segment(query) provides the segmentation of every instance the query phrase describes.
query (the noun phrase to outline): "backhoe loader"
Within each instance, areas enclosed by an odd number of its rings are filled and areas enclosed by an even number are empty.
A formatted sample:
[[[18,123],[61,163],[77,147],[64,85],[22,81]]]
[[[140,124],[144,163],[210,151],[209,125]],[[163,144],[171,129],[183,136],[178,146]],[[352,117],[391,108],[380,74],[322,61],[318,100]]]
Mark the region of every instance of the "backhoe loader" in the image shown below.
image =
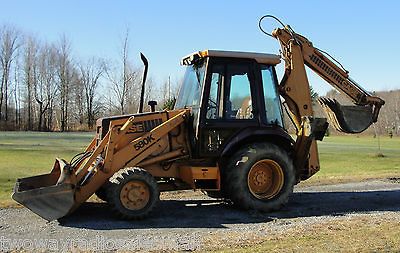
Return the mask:
[[[268,212],[277,210],[287,202],[295,184],[314,175],[320,168],[316,141],[323,139],[328,126],[327,119],[315,117],[305,66],[309,67],[331,85],[352,99],[354,106],[342,106],[337,101],[325,98],[319,100],[333,126],[343,133],[360,133],[377,120],[383,100],[370,94],[349,77],[349,73],[327,54],[317,48],[305,37],[295,32],[290,26],[283,24],[269,35],[278,40],[281,46],[282,56],[271,54],[206,50],[193,53],[183,58],[181,62],[187,69],[173,110],[155,111],[155,101],[150,102],[151,112],[143,113],[143,94],[148,65],[146,58],[142,55],[145,67],[139,112],[135,114],[101,118],[96,122],[96,135],[84,151],[68,162],[58,158],[49,174],[17,179],[12,198],[48,221],[58,219],[71,213],[94,194],[108,203],[114,215],[123,219],[141,219],[149,215],[156,205],[161,191],[200,189],[212,197],[229,200],[242,209],[250,209]],[[296,137],[292,138],[286,129],[283,120],[283,108],[287,109],[296,129]],[[282,80],[278,82],[275,67],[283,58],[285,70]],[[261,18],[259,24],[262,31],[261,22],[268,15]]]

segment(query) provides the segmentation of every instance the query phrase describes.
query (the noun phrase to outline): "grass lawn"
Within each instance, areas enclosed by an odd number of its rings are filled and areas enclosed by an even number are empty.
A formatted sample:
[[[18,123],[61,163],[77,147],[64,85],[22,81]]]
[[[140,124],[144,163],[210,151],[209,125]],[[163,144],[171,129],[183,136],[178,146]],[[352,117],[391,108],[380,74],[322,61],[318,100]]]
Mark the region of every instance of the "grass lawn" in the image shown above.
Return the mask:
[[[303,184],[321,184],[354,181],[377,178],[400,177],[400,138],[380,137],[380,151],[378,148],[378,139],[371,136],[364,136],[360,137],[347,135],[348,136],[339,136],[325,137],[322,142],[318,142],[320,157],[320,165],[321,169],[318,173],[308,180],[303,182]],[[379,152],[384,156],[378,156]]]
[[[0,206],[11,205],[16,203],[10,198],[16,178],[31,176],[50,172],[54,163],[56,157],[63,158],[68,161],[77,153],[82,152],[85,147],[89,144],[95,133],[48,133],[26,132],[0,132]]]
[[[54,162],[55,157],[61,157],[69,161],[73,155],[82,151],[94,136],[94,133],[48,133],[26,132],[0,132],[0,205],[10,205],[14,204],[10,197],[16,178],[29,176],[51,172],[50,171]],[[318,184],[345,181],[349,181],[362,180],[370,178],[400,177],[400,138],[381,138],[381,152],[385,157],[377,157],[378,147],[377,143],[378,139],[370,137],[340,136],[334,137],[326,137],[323,142],[319,142],[319,148],[321,164],[321,171],[309,180],[303,182],[306,184]]]

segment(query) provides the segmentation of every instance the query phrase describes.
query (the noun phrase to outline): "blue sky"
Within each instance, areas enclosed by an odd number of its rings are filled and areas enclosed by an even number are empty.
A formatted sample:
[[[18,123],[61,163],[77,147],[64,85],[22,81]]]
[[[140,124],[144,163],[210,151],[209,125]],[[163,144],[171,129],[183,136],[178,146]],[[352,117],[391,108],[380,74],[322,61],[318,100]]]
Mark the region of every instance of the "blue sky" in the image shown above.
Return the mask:
[[[173,80],[178,80],[183,71],[179,63],[181,57],[195,51],[206,49],[218,49],[278,53],[279,47],[278,42],[264,35],[258,30],[257,21],[263,14],[273,14],[292,26],[295,31],[308,37],[315,45],[336,57],[350,72],[351,77],[368,90],[384,90],[400,88],[400,81],[397,77],[400,55],[397,45],[400,38],[400,1],[318,1],[314,0],[304,1],[239,1],[235,0],[227,1],[204,0],[200,1],[109,1],[95,0],[79,1],[75,0],[63,1],[33,1],[9,0],[1,2],[0,22],[14,25],[25,32],[35,35],[44,41],[56,42],[63,33],[71,40],[73,52],[76,58],[87,58],[94,56],[112,59],[117,57],[123,36],[128,27],[130,34],[130,59],[140,66],[139,50],[146,55],[150,63],[150,74],[156,82],[162,83],[170,75]],[[310,74],[310,83],[320,94],[325,92],[331,88],[314,75]],[[272,30],[277,24],[266,24],[266,30]]]

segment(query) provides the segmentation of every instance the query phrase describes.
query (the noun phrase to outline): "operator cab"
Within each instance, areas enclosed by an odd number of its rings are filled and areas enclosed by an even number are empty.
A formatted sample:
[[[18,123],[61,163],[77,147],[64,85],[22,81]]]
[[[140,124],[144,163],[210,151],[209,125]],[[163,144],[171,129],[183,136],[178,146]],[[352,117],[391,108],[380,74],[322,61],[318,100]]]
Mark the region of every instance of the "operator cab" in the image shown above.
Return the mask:
[[[265,136],[266,132],[276,131],[287,133],[283,129],[283,118],[280,98],[277,90],[278,84],[274,66],[280,62],[279,56],[270,54],[223,51],[207,50],[188,55],[182,59],[181,64],[187,66],[183,82],[174,109],[192,108],[193,130],[192,134],[194,138],[190,138],[201,156],[219,156],[225,150],[228,145],[233,145],[246,136],[256,136],[255,131],[260,133],[260,136]]]

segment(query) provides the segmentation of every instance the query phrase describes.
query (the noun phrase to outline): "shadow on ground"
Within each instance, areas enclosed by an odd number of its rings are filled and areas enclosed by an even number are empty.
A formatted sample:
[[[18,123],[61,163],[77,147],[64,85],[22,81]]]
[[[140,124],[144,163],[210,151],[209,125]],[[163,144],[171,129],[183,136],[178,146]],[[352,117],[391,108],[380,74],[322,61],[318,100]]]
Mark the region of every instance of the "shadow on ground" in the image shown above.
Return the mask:
[[[251,211],[241,211],[223,202],[216,200],[162,200],[150,218],[140,221],[124,221],[113,218],[110,208],[104,203],[85,203],[71,215],[60,220],[60,226],[93,229],[97,230],[128,229],[171,228],[224,228],[226,224],[257,223],[269,222],[276,219],[287,218],[322,216],[330,215],[335,216],[355,213],[381,211],[400,211],[400,190],[387,191],[349,192],[301,192],[293,194],[289,203],[282,209],[278,212],[266,213],[262,213]]]

